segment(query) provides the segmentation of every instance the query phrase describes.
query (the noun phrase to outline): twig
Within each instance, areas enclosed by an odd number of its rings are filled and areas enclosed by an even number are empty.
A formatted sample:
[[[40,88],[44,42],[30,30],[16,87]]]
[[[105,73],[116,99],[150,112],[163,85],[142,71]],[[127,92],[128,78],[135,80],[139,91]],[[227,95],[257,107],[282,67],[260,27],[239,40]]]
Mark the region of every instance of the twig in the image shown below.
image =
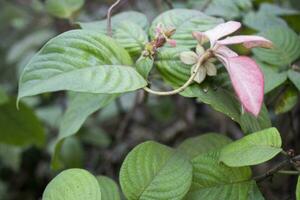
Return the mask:
[[[255,177],[252,179],[258,182],[264,181],[266,179],[272,176],[276,173],[278,173],[282,169],[290,164],[293,164],[295,162],[300,161],[300,155],[298,155],[291,158],[288,158],[283,161],[274,167],[269,170],[265,173],[261,175]]]
[[[299,175],[300,173],[299,171],[294,171],[284,170],[280,170],[276,173],[281,174],[294,175]]]
[[[167,4],[170,9],[173,9],[174,7],[172,1],[173,0],[164,0],[166,4]]]
[[[112,25],[111,18],[113,9],[121,2],[121,0],[117,0],[108,10],[107,15],[107,35],[111,37],[112,37],[113,34],[112,29]]]

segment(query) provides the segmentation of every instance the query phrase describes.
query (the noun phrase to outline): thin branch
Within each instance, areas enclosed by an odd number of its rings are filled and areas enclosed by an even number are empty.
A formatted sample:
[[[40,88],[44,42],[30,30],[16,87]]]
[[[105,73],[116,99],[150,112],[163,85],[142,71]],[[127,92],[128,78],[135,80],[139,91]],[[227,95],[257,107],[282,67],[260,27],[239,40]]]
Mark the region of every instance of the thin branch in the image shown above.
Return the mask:
[[[200,9],[200,11],[203,11],[201,12],[205,11],[212,2],[212,0],[207,0],[204,4]]]
[[[269,170],[265,173],[261,175],[255,177],[252,179],[258,182],[264,181],[266,179],[272,176],[276,173],[277,173],[290,164],[293,164],[295,162],[300,161],[300,155],[298,155],[291,158],[288,158],[283,161],[274,167]]]
[[[111,18],[113,9],[117,6],[118,6],[121,1],[122,0],[118,0],[108,9],[107,16],[107,35],[111,37],[112,37],[113,34],[112,29],[112,25]]]
[[[157,95],[161,96],[165,96],[174,95],[179,93],[183,91],[189,86],[193,83],[195,76],[196,78],[197,73],[204,62],[211,57],[212,57],[212,55],[211,51],[207,51],[206,53],[201,56],[198,62],[198,64],[194,71],[192,73],[190,77],[186,83],[182,86],[174,90],[170,91],[155,91],[151,89],[148,87],[143,88],[146,92]]]
[[[281,170],[276,173],[280,174],[293,175],[299,175],[300,173],[299,171],[295,171],[285,170]]]

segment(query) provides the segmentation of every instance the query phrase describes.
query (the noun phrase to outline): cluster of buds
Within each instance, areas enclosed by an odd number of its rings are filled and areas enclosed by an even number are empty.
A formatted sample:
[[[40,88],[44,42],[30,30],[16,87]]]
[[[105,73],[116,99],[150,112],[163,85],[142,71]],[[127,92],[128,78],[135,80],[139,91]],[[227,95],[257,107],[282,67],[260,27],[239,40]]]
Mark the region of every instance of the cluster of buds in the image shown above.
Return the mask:
[[[171,40],[171,36],[175,34],[176,30],[175,28],[169,27],[164,27],[163,24],[158,24],[155,31],[155,38],[151,41],[145,45],[145,48],[143,52],[143,56],[145,57],[149,57],[153,58],[157,52],[157,50],[165,45],[166,43],[173,47],[176,47],[176,41],[172,39]]]

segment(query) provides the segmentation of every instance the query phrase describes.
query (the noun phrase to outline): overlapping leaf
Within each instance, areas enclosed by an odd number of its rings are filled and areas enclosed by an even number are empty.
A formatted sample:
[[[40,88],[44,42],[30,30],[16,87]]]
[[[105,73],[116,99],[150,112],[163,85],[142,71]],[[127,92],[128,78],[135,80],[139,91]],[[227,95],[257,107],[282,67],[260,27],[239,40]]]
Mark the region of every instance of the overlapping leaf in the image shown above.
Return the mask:
[[[192,179],[192,167],[188,159],[180,152],[178,152],[166,146],[153,142],[146,142],[139,145],[128,154],[121,168],[120,175],[120,181],[122,189],[127,199],[134,200],[145,199],[143,200],[158,199],[167,199],[178,200],[182,199],[189,189]]]
[[[132,62],[127,52],[110,38],[93,31],[81,30],[74,30],[62,34],[51,40],[45,45],[37,55],[35,55],[26,67],[20,79],[19,88],[19,99],[26,96],[34,95],[45,92],[50,92],[62,90],[69,90],[78,92],[101,93],[107,93],[111,94],[132,91],[145,86],[148,83],[131,67],[122,65],[131,65]]]
[[[70,169],[62,172],[55,177],[47,186],[43,194],[43,200],[81,200],[85,199],[92,200],[101,200],[101,193],[99,185],[96,178],[91,174],[87,171],[82,169]]]
[[[259,34],[266,38],[272,41],[274,46],[273,48],[269,49],[263,49],[261,48],[253,49],[255,56],[259,58],[259,60],[263,61],[276,66],[283,67],[288,65],[292,63],[300,56],[300,39],[298,35],[292,30],[288,28],[276,27],[274,27],[266,30]]]
[[[210,200],[223,199],[230,200],[243,199],[247,199],[250,189],[252,189],[252,181],[250,181],[251,175],[251,171],[249,167],[232,168],[228,167],[218,161],[219,153],[217,152],[210,152],[212,153],[202,154],[192,160],[193,168],[193,182],[190,190],[184,199],[189,200],[194,200],[203,199]]]
[[[106,200],[120,200],[120,192],[118,186],[115,182],[115,181],[105,176],[97,176],[97,179],[101,189],[101,199]]]
[[[212,151],[215,151],[225,146],[231,142],[231,139],[223,135],[215,133],[209,133],[195,137],[187,139],[178,146],[178,148],[188,155],[193,159],[193,158],[205,153]]]
[[[234,167],[247,166],[259,164],[267,161],[271,159],[275,156],[282,151],[281,146],[281,138],[279,133],[276,128],[269,128],[249,135],[242,138],[228,145],[221,150],[220,161],[224,162],[226,165]]]
[[[218,24],[223,22],[223,20],[208,16],[196,10],[180,9],[175,9],[165,12],[160,15],[153,21],[149,31],[150,36],[153,38],[155,34],[155,30],[158,24],[162,24],[166,27],[172,27],[176,29],[176,33],[172,37],[172,39],[175,39],[179,47],[186,47],[190,48],[195,47],[197,42],[192,36],[192,31],[204,31],[208,30],[212,28]]]

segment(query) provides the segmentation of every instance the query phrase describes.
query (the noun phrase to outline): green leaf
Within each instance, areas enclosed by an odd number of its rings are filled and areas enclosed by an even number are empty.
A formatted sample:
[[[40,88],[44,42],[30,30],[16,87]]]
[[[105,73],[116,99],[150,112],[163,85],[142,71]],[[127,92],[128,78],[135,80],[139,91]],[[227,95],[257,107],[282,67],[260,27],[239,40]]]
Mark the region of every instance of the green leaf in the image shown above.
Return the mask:
[[[146,33],[141,26],[138,25],[132,22],[127,21],[123,21],[116,27],[114,32],[113,34],[113,38],[115,38],[117,42],[129,52],[131,56],[136,57],[140,55],[144,48],[144,46],[148,41],[148,37]]]
[[[88,200],[101,200],[101,193],[99,185],[96,178],[91,174],[87,171],[82,169],[70,169],[62,172],[55,177],[47,186],[43,194],[43,200]]]
[[[16,108],[15,99],[11,99],[11,100],[5,103],[0,105],[0,143],[9,144],[7,145],[26,146],[33,145],[42,146],[45,141],[45,135],[44,130],[40,122],[34,113],[30,108],[25,105],[21,103],[18,111]]]
[[[46,92],[50,92],[64,90],[69,90],[78,92],[101,93],[121,93],[135,90],[143,87],[148,83],[131,67],[121,65],[131,65],[132,62],[127,52],[112,39],[104,35],[99,34],[96,32],[84,30],[74,30],[62,34],[51,40],[44,46],[38,54],[34,56],[26,67],[20,79],[19,88],[19,94],[18,99],[26,96],[30,96]]]
[[[113,101],[118,95],[93,94],[83,93],[75,93],[72,97],[69,104],[68,108],[62,118],[61,123],[59,130],[59,135],[55,146],[55,150],[52,161],[52,168],[57,169],[63,167],[63,163],[60,158],[61,148],[62,144],[64,143],[64,139],[73,135],[78,132],[78,131],[85,121],[91,114],[104,107]]]
[[[283,84],[287,79],[287,73],[285,72],[279,72],[278,68],[276,67],[274,67],[265,63],[258,62],[258,63],[264,74],[265,86],[265,91],[264,89],[265,94],[266,94]]]
[[[153,21],[149,31],[150,36],[154,39],[155,34],[155,30],[158,24],[162,24],[166,27],[172,27],[176,28],[176,33],[172,37],[172,39],[175,39],[177,43],[177,46],[191,48],[196,46],[197,42],[192,36],[192,32],[196,30],[197,31],[205,31],[210,29],[223,22],[223,20],[208,16],[196,10],[182,9],[173,9],[165,12],[160,15]]]
[[[228,116],[233,120],[239,122],[240,118],[240,105],[236,98],[234,97],[232,93],[228,91],[228,90],[221,87],[216,89],[211,86],[206,85],[208,84],[197,85],[199,84],[194,84],[186,89],[182,94],[183,96],[188,97],[197,97],[197,100],[204,103],[209,105],[215,110],[219,112],[221,112]]]
[[[54,16],[56,17],[63,18],[72,18],[75,13],[84,5],[84,0],[46,0],[45,4],[47,12],[48,12]]]
[[[274,46],[274,47],[270,49],[266,49],[260,48],[253,49],[253,51],[256,57],[260,60],[268,63],[272,65],[279,66],[281,67],[289,65],[298,58],[299,58],[300,54],[300,39],[298,35],[292,30],[288,28],[277,27],[275,28],[276,27],[268,29],[267,30],[259,34],[262,36],[272,41]]]
[[[111,19],[112,21],[112,27],[113,31],[120,26],[124,22],[129,22],[134,23],[137,25],[138,25],[144,29],[142,30],[146,30],[148,26],[148,20],[146,16],[142,13],[134,11],[126,11],[128,12],[123,12],[113,16]],[[83,29],[92,30],[101,33],[106,34],[107,30],[107,21],[105,18],[105,20],[90,22],[78,22],[78,25]]]
[[[243,20],[243,24],[247,25],[246,26],[258,31],[262,31],[267,30],[274,27],[279,27],[283,29],[284,28],[288,28],[288,26],[286,22],[282,19],[267,12],[263,12],[259,11],[261,12],[250,12],[246,14]]]
[[[248,200],[265,200],[265,199],[261,193],[255,181],[252,181],[252,187],[249,191],[249,193]]]
[[[277,4],[264,3],[260,5],[260,12],[264,12],[270,14],[282,16],[285,15],[295,15],[300,14],[300,12],[297,10],[292,9],[283,7],[281,6],[275,5]]]
[[[282,151],[281,146],[281,140],[279,132],[276,128],[269,128],[249,135],[242,138],[228,145],[221,150],[220,161],[224,162],[227,166],[235,167],[255,165],[265,162],[271,159],[275,156]]]
[[[118,186],[115,182],[115,181],[105,176],[97,176],[97,179],[101,189],[101,198],[104,200],[120,200],[120,192]]]
[[[192,159],[201,154],[209,152],[218,150],[230,143],[231,143],[231,139],[223,135],[216,133],[208,133],[206,134],[191,138],[189,138],[182,142],[177,148],[181,150],[192,158]]]
[[[275,113],[277,114],[281,114],[285,113],[289,111],[299,102],[298,99],[298,90],[293,86],[288,86],[283,92],[277,99],[275,107]]]
[[[228,167],[223,164],[219,162],[219,152],[212,152],[214,153],[202,154],[198,156],[192,160],[193,168],[193,182],[189,192],[188,193],[185,198],[187,200],[197,200],[201,199],[210,200],[222,199],[226,200],[247,199],[249,191],[251,187],[251,171],[249,167],[232,168]]]
[[[120,181],[121,187],[127,199],[133,200],[144,199],[144,200],[151,199],[167,199],[178,200],[182,199],[187,192],[191,184],[192,178],[192,167],[188,159],[182,153],[155,142],[150,141],[141,144],[134,148],[127,156],[121,168],[120,175]]]
[[[157,67],[164,80],[174,86],[178,86],[182,85],[189,79],[191,72],[191,66],[189,65],[185,65],[180,59],[180,54],[185,51],[187,51],[190,49],[178,47],[176,48],[164,48],[159,51],[155,60],[155,64]]]
[[[246,112],[241,114],[240,121],[241,122],[239,122],[244,133],[251,133],[259,131],[264,129],[269,128],[272,126],[271,120],[269,116],[269,113],[265,105],[263,105],[260,113],[258,117],[256,117]]]
[[[296,199],[299,200],[300,200],[300,177],[298,177],[298,180],[296,188]]]
[[[291,82],[296,86],[299,91],[300,91],[300,72],[292,70],[289,70],[288,73],[288,77]]]
[[[62,162],[63,162],[65,167],[68,168],[79,168],[83,167],[84,157],[84,151],[82,146],[79,140],[75,137],[69,137],[65,139],[63,144],[61,148],[60,154]]]
[[[136,70],[146,79],[148,78],[149,74],[150,73],[152,68],[153,68],[154,60],[150,58],[146,57],[141,57],[137,60],[136,65]]]

